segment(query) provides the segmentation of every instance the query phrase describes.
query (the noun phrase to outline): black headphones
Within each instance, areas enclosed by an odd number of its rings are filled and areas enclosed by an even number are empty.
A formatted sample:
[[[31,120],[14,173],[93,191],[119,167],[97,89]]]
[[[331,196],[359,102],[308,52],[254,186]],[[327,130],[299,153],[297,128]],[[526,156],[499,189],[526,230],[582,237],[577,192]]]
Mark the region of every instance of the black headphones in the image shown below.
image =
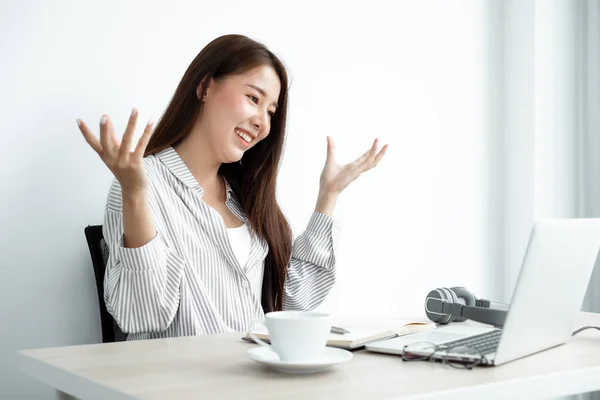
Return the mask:
[[[501,303],[494,303],[485,299],[479,299],[464,287],[452,287],[450,288],[441,288],[435,289],[429,292],[425,300],[425,312],[428,318],[432,321],[439,324],[445,324],[451,322],[462,322],[468,319],[500,327],[503,326],[510,305]]]

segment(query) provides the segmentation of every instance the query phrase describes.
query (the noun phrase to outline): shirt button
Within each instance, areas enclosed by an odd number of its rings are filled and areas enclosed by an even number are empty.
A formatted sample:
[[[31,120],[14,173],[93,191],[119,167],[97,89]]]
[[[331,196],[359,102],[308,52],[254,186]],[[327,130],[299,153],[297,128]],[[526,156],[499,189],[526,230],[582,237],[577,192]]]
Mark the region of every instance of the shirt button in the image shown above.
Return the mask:
[[[242,281],[242,287],[246,288],[248,287],[248,283],[246,281]]]

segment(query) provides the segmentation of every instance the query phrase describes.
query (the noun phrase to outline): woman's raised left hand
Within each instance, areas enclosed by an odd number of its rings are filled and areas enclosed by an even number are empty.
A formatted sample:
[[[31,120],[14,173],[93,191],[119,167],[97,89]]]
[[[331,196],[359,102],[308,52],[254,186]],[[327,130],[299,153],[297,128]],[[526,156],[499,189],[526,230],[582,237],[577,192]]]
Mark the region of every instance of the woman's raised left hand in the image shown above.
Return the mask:
[[[377,151],[379,139],[375,139],[371,148],[361,156],[352,162],[345,165],[338,164],[335,158],[335,145],[332,138],[328,135],[327,140],[327,156],[325,165],[320,177],[320,191],[321,195],[332,195],[337,196],[351,183],[359,177],[363,173],[375,167],[381,160],[387,151],[388,145],[384,145],[379,152]]]

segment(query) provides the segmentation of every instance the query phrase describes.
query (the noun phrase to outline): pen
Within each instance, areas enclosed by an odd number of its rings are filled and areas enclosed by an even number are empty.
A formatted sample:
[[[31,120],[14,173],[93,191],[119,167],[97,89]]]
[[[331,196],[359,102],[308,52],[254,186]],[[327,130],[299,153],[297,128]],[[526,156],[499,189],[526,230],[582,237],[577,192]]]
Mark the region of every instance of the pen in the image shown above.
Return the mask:
[[[350,333],[349,331],[340,327],[331,326],[331,332],[334,333],[341,334],[345,334]]]

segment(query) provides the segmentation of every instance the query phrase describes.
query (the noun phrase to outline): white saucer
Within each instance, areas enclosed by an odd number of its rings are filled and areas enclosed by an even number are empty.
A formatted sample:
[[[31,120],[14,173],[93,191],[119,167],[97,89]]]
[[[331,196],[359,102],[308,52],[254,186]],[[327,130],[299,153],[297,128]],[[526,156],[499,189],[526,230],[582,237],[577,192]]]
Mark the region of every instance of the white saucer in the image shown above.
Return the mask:
[[[279,360],[279,356],[270,349],[263,346],[248,350],[248,356],[253,360],[257,362],[268,366],[278,371],[283,372],[297,374],[308,374],[322,371],[336,365],[353,359],[353,354],[347,350],[330,347],[326,347],[325,351],[325,355],[323,359],[319,361],[309,362],[287,362]]]

